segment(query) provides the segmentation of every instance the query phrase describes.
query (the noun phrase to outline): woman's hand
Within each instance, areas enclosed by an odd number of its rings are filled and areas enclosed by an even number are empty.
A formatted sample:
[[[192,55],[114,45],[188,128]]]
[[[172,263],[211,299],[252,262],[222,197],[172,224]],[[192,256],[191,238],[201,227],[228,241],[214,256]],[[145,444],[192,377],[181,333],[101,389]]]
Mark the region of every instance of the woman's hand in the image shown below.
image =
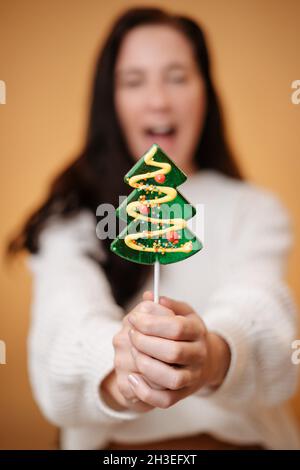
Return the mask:
[[[127,317],[132,327],[129,333],[132,346],[131,352],[135,362],[135,369],[139,372],[129,374],[129,380],[136,395],[141,401],[154,407],[167,408],[204,386],[216,388],[222,383],[230,364],[230,350],[226,341],[216,334],[208,332],[203,322],[199,316],[188,304],[163,297],[158,305],[152,302],[152,294],[148,292],[144,294],[144,301],[133,311]],[[155,390],[148,385],[153,382],[165,390]]]
[[[131,353],[131,342],[129,336],[129,330],[131,329],[131,325],[128,321],[128,316],[129,314],[138,315],[143,313],[143,309],[142,304],[138,304],[133,310],[122,319],[122,326],[119,332],[113,337],[113,344],[115,353],[114,362],[114,369],[102,382],[100,388],[100,392],[106,403],[112,408],[118,411],[129,410],[144,412],[151,410],[153,407],[148,404],[140,402],[132,388],[132,387],[128,379],[129,374],[134,373],[138,373],[135,363]]]

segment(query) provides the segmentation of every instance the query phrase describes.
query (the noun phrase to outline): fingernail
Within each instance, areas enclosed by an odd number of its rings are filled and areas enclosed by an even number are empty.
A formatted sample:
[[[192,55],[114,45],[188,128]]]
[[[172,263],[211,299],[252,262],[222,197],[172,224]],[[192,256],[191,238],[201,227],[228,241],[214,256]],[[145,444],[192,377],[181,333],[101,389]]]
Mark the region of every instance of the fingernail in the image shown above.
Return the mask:
[[[134,386],[136,386],[140,383],[139,382],[136,376],[135,376],[131,374],[129,376],[128,374],[128,378],[129,382]]]
[[[148,295],[152,296],[152,291],[148,290],[146,291],[144,291],[143,295],[147,295],[148,297]]]

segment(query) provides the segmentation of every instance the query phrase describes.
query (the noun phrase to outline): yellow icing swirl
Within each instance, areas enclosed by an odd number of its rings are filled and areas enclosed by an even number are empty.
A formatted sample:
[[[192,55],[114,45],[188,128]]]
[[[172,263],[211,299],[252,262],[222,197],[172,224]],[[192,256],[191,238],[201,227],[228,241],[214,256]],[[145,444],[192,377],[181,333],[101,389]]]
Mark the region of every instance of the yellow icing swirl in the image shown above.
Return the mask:
[[[192,249],[192,241],[184,243],[177,247],[166,247],[154,242],[152,247],[145,246],[136,242],[136,240],[146,238],[159,237],[167,232],[171,232],[185,228],[187,223],[183,218],[163,219],[158,220],[154,218],[142,214],[137,210],[142,204],[148,207],[152,207],[169,202],[175,199],[177,195],[177,190],[171,187],[161,186],[153,186],[153,190],[166,195],[162,197],[148,200],[140,200],[129,203],[126,208],[127,214],[137,220],[141,220],[156,224],[167,224],[171,227],[150,231],[145,231],[133,234],[128,234],[124,240],[126,245],[132,249],[140,251],[149,252],[171,253],[172,252],[184,252],[189,253]],[[131,187],[142,190],[146,190],[150,187],[138,182],[141,180],[146,180],[150,178],[154,178],[158,175],[165,175],[171,171],[171,166],[169,163],[157,162],[152,160],[157,150],[157,146],[153,145],[144,157],[145,163],[150,166],[158,167],[159,169],[155,171],[133,176],[128,179],[128,183]]]

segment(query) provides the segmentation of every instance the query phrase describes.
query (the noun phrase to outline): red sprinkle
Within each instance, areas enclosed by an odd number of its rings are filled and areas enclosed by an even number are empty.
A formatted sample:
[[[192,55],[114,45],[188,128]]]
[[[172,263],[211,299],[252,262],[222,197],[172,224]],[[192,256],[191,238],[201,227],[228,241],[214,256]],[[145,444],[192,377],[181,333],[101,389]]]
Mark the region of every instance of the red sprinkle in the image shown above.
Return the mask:
[[[154,177],[156,178],[154,178],[157,183],[164,183],[166,179],[165,175],[163,174],[159,174]]]
[[[179,240],[179,236],[178,233],[174,231],[169,231],[171,232],[167,232],[166,236],[169,242],[177,244]]]
[[[149,213],[149,211],[148,207],[143,204],[139,204],[138,208],[140,213],[145,215]]]

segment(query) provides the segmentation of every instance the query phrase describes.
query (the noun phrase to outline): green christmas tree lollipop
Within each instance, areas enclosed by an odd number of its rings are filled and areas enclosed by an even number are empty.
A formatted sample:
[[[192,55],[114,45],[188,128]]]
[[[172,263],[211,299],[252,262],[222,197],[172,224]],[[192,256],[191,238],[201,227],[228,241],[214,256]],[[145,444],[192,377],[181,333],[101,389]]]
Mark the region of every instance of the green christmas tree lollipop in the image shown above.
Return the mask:
[[[158,145],[154,144],[133,167],[125,176],[125,182],[135,189],[119,207],[116,212],[118,217],[126,222],[127,226],[111,244],[111,250],[116,254],[130,261],[145,264],[156,264],[156,268],[161,264],[168,264],[183,260],[195,254],[202,248],[202,244],[197,238],[187,227],[187,221],[196,214],[196,209],[175,189],[188,178],[161,149]]]

